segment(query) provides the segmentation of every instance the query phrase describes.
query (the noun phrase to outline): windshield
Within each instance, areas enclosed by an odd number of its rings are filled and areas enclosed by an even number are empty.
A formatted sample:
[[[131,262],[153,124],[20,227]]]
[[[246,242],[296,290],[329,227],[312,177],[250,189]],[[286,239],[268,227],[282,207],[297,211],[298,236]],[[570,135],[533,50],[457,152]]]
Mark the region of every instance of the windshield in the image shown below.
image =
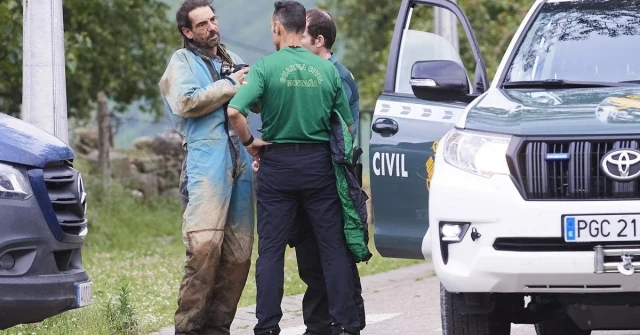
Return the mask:
[[[587,0],[545,4],[528,32],[519,49],[507,74],[506,82],[558,79],[570,81],[603,82],[640,81],[640,2],[636,0]]]

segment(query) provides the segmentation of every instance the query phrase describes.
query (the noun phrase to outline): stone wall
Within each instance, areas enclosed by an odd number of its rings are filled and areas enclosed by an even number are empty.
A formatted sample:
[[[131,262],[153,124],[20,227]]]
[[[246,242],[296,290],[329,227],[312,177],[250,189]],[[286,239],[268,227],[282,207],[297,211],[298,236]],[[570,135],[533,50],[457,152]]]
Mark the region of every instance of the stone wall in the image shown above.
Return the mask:
[[[166,132],[154,137],[140,137],[133,142],[135,150],[111,150],[110,155],[111,174],[113,179],[120,182],[136,194],[146,197],[165,195],[179,197],[179,179],[184,153],[181,136],[174,132]],[[98,128],[78,128],[75,130],[76,138],[72,145],[80,159],[84,159],[88,162],[92,173],[98,174]]]
[[[133,144],[135,149],[126,151],[118,150],[110,152],[112,178],[118,181],[131,190],[135,196],[146,197],[161,195],[179,198],[179,179],[184,153],[181,136],[174,132],[167,132],[154,137],[141,137],[136,139]],[[98,174],[98,128],[76,128],[75,133],[75,138],[72,145],[80,159],[88,161],[92,173]],[[373,213],[371,207],[371,200],[367,200],[367,204],[369,216],[369,222],[373,223]],[[369,182],[365,179],[365,190],[370,196]]]

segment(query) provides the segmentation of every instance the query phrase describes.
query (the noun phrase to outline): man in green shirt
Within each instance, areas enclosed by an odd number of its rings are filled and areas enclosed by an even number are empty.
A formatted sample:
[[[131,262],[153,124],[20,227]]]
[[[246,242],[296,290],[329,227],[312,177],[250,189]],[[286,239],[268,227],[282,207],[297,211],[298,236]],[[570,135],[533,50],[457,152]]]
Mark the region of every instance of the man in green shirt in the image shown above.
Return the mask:
[[[303,211],[316,236],[326,283],[330,314],[333,321],[332,330],[333,334],[359,334],[360,321],[353,297],[352,260],[344,235],[341,203],[337,190],[330,146],[331,131],[330,116],[335,109],[352,131],[353,119],[339,73],[334,65],[301,47],[301,38],[306,26],[306,11],[303,5],[295,1],[277,1],[272,19],[271,30],[276,52],[257,61],[248,74],[246,85],[239,90],[228,106],[229,119],[242,142],[260,164],[257,176],[258,233],[259,241],[256,268],[257,298],[256,315],[259,321],[254,330],[255,334],[277,334],[281,331],[278,325],[282,315],[281,305],[284,281],[284,255],[289,233],[295,224],[301,224],[295,218],[298,211]],[[262,140],[254,139],[247,126],[246,118],[252,105],[257,102],[261,104]]]
[[[319,254],[317,241],[312,229],[303,218],[302,223],[292,233],[290,245],[295,248],[300,278],[308,285],[302,301],[303,320],[306,326],[306,332],[302,335],[329,335],[332,321],[329,313],[328,298]],[[359,116],[359,92],[353,76],[349,70],[338,61],[331,51],[337,35],[337,29],[335,21],[328,12],[318,9],[309,9],[307,13],[307,25],[301,43],[303,47],[334,64],[340,75],[354,121],[354,125],[351,135],[355,141]],[[356,304],[361,322],[360,330],[364,329],[366,325],[365,309],[359,273],[355,262],[352,262],[354,293],[354,300]]]

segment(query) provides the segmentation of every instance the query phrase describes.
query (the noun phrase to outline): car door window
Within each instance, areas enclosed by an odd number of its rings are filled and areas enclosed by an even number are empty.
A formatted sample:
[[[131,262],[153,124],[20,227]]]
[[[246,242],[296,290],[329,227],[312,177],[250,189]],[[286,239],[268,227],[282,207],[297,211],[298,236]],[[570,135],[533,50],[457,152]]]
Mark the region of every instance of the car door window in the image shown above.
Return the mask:
[[[441,15],[452,17],[457,22],[453,13],[443,8],[436,8],[430,5],[416,4],[410,12],[408,19],[408,26],[403,32],[400,46],[395,87],[395,93],[413,95],[410,83],[412,66],[417,61],[440,60],[450,60],[458,62],[466,68],[468,72],[475,69],[475,64],[465,64],[459,55],[458,44],[456,40],[450,40],[450,36],[459,36],[460,44],[467,43],[465,35],[459,23],[438,28],[434,23],[434,17]]]

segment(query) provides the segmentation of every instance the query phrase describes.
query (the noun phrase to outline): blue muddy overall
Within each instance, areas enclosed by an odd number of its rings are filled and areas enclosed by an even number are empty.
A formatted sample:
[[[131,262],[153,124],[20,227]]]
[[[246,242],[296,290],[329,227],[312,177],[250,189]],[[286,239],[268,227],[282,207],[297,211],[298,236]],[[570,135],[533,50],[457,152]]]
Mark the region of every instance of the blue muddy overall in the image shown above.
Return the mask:
[[[252,159],[227,121],[224,106],[236,93],[238,86],[233,80],[223,79],[215,81],[205,62],[209,62],[220,75],[221,58],[202,57],[202,52],[180,49],[174,53],[159,84],[167,110],[176,130],[184,137],[187,149],[186,162],[186,191],[188,198],[183,218],[182,234],[187,256],[178,299],[178,308],[175,314],[175,334],[229,334],[239,300],[247,279],[250,266],[254,232],[254,209]],[[239,64],[243,61],[234,54],[228,52],[235,64]]]

